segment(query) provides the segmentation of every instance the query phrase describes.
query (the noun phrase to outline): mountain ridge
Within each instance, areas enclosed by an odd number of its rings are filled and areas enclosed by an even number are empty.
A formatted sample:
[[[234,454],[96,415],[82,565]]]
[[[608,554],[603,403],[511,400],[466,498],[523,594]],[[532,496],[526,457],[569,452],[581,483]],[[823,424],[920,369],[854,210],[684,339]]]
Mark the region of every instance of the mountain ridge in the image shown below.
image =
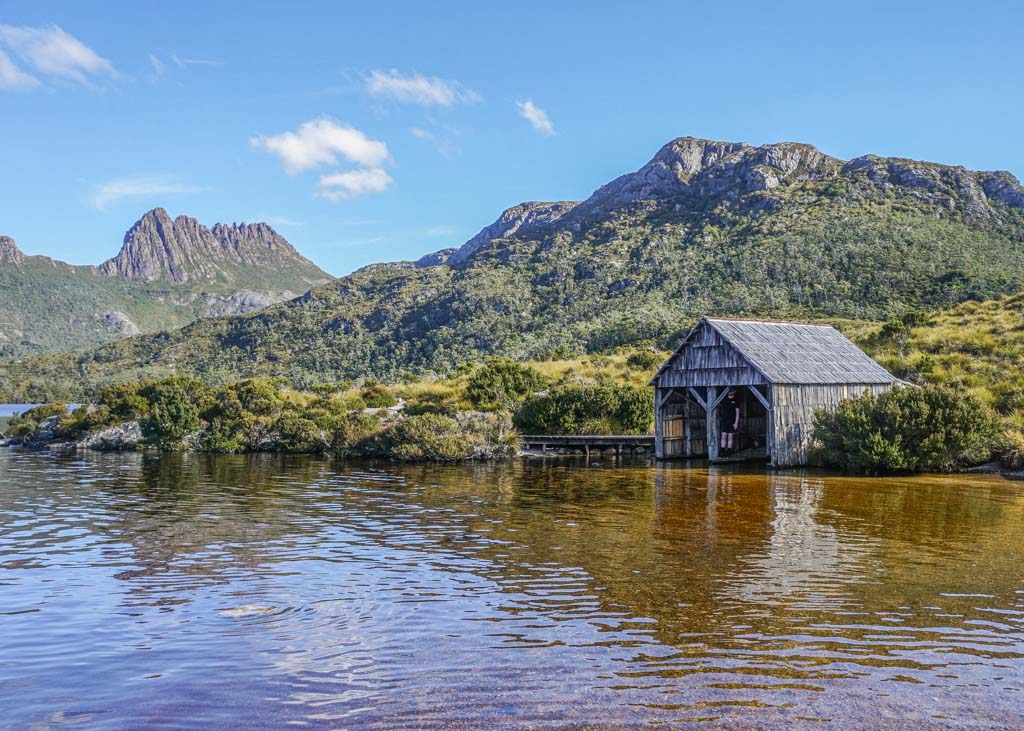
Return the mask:
[[[728,194],[739,195],[767,191],[782,185],[862,174],[882,188],[888,183],[927,190],[937,199],[953,200],[953,192],[966,199],[966,214],[987,217],[994,214],[989,201],[1024,209],[1024,186],[1006,170],[973,171],[961,166],[868,154],[845,160],[829,156],[808,143],[780,142],[755,147],[744,143],[722,142],[693,137],[679,137],[663,145],[650,161],[634,172],[627,173],[600,187],[583,201],[527,201],[504,210],[498,219],[461,245],[428,254],[415,261],[418,266],[461,265],[488,242],[513,235],[521,228],[560,222],[581,227],[587,219],[601,216],[641,200],[673,197],[703,201]],[[556,208],[547,219],[538,221],[535,212]]]
[[[0,354],[8,356],[94,347],[115,338],[180,327],[200,317],[247,313],[291,298],[333,278],[300,254],[267,223],[215,224],[211,229],[184,215],[172,220],[163,208],[149,210],[127,231],[118,254],[98,265],[73,265],[41,255],[25,255],[10,236],[0,238]]]

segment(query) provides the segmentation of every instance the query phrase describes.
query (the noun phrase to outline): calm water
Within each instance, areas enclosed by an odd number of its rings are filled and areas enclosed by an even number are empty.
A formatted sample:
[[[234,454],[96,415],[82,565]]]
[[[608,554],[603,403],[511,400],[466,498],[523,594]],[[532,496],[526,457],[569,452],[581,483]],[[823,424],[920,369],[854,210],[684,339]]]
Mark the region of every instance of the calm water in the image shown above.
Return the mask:
[[[359,465],[296,457],[99,456],[85,460],[0,450],[0,724],[15,728],[282,727],[429,728],[725,726],[733,728],[1024,727],[1024,485],[991,477],[863,480],[818,475],[559,463],[464,467]]]

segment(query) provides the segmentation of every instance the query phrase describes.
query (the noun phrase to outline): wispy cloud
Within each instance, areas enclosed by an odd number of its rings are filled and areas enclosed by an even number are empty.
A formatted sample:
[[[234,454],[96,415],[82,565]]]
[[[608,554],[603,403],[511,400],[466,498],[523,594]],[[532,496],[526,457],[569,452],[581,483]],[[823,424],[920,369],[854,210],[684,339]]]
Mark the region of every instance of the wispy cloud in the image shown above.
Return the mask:
[[[151,52],[148,57],[151,65],[155,73],[159,76],[163,74],[166,69],[166,65],[165,62]]]
[[[461,152],[460,148],[448,139],[428,130],[417,127],[412,127],[409,131],[416,138],[430,142],[443,157],[449,158]]]
[[[383,192],[392,186],[393,180],[385,170],[378,168],[355,170],[323,176],[319,180],[318,196],[334,202],[366,194]]]
[[[192,185],[170,178],[159,176],[139,176],[113,179],[94,186],[88,201],[96,208],[102,210],[112,204],[127,198],[135,198],[203,192],[204,188]]]
[[[85,86],[92,86],[91,81],[97,77],[119,78],[119,74],[110,62],[73,36],[57,26],[39,27],[0,25],[0,44],[38,74],[48,77],[75,81]],[[0,60],[0,79],[15,80],[16,86],[7,85],[3,88],[25,88],[25,84],[39,85],[39,80],[14,65],[10,57],[4,54],[4,60]],[[28,79],[35,79],[35,84]]]
[[[271,136],[259,136],[249,139],[253,146],[264,149],[280,158],[287,173],[293,175],[324,165],[336,164],[341,158],[365,167],[375,168],[390,160],[391,156],[386,144],[381,141],[371,139],[355,128],[326,118],[321,118],[301,124],[297,132],[286,132]]]
[[[4,51],[0,50],[0,89],[9,90],[28,90],[39,86],[41,82],[35,77],[18,68],[10,58]]]
[[[536,131],[545,136],[554,136],[557,134],[554,129],[553,125],[545,110],[536,105],[532,100],[528,99],[524,101],[517,100],[516,104],[520,114],[523,117],[528,121]]]
[[[479,94],[455,80],[447,80],[436,77],[417,74],[404,75],[393,68],[389,71],[374,70],[367,79],[367,91],[373,96],[392,99],[396,101],[431,106],[451,107],[460,103],[472,103],[482,101]]]
[[[204,59],[185,57],[180,57],[176,54],[172,54],[171,59],[178,67],[183,69],[189,66],[222,66],[227,65],[223,61],[208,59]]]

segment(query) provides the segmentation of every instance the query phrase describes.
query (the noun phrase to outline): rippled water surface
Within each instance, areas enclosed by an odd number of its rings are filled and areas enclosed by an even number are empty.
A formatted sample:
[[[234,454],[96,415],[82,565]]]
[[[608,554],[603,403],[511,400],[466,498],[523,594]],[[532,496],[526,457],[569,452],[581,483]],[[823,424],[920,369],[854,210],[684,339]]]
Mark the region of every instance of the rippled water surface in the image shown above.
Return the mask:
[[[864,480],[816,475],[560,462],[455,467],[348,464],[312,458],[172,455],[68,458],[0,449],[0,726],[27,728],[282,727],[378,728],[639,727],[1017,728],[1024,726],[1024,485],[992,477],[929,477]]]

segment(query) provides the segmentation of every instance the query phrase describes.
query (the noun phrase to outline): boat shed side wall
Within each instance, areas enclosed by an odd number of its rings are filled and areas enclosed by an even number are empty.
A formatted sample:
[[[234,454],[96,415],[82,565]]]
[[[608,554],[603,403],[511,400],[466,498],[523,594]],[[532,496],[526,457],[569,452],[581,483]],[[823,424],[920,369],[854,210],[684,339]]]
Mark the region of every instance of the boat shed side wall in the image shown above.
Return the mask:
[[[772,464],[776,466],[794,466],[808,463],[813,442],[812,438],[815,413],[821,409],[834,410],[841,401],[859,396],[866,392],[875,396],[888,391],[893,384],[881,383],[860,384],[856,383],[837,384],[773,384],[771,391],[771,426],[770,443]]]

